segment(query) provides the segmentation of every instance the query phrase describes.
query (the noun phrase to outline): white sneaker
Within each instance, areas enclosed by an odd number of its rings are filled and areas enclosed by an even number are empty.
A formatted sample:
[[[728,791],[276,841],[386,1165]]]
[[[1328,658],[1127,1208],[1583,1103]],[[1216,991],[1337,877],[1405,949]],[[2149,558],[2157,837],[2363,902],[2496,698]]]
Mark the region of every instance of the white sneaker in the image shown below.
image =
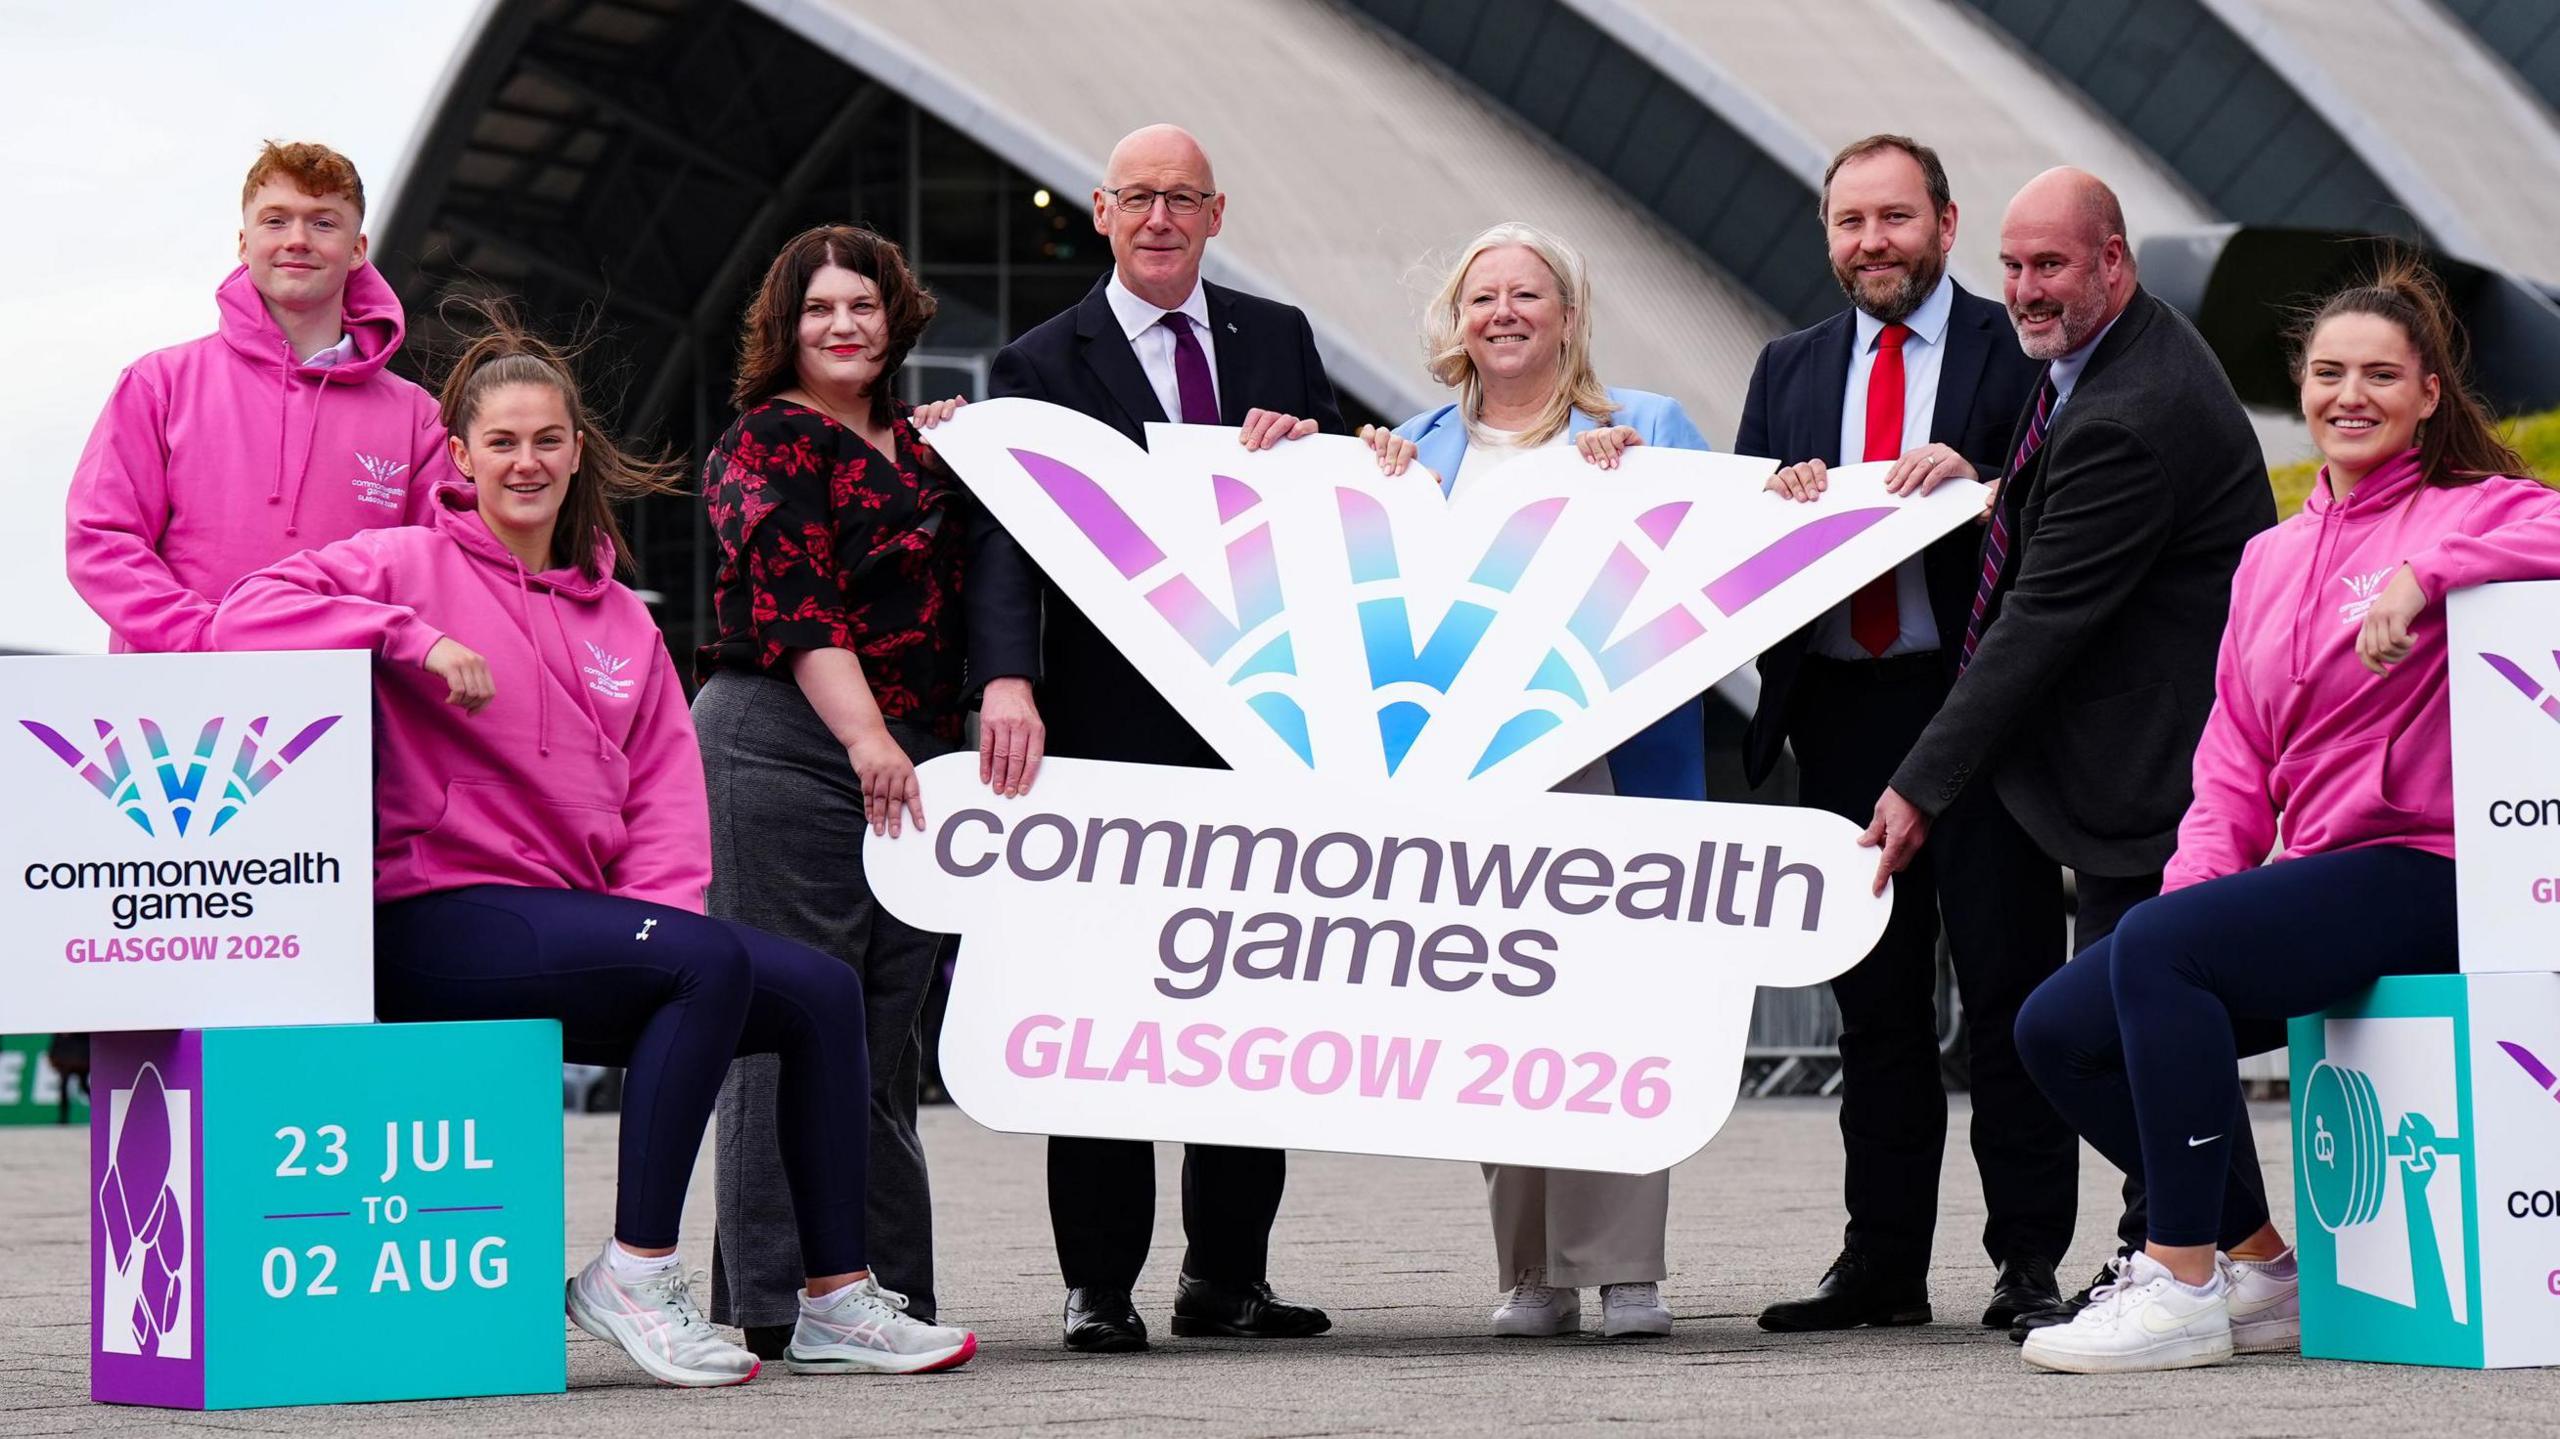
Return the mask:
[[[1578,1330],[1580,1318],[1578,1289],[1550,1287],[1543,1283],[1544,1270],[1535,1270],[1528,1279],[1515,1286],[1492,1315],[1493,1333],[1501,1337],[1549,1337]]]
[[[956,1368],[977,1353],[977,1337],[969,1331],[925,1323],[906,1315],[907,1297],[881,1287],[873,1275],[813,1302],[802,1290],[797,1324],[785,1354],[786,1367],[795,1374],[860,1373],[913,1374]]]
[[[2300,1348],[2301,1330],[2298,1270],[2294,1251],[2289,1248],[2274,1260],[2252,1261],[2220,1256],[2227,1291],[2233,1346],[2236,1353],[2296,1352]]]
[[[2222,1362],[2233,1353],[2227,1281],[2216,1272],[2208,1292],[2199,1294],[2178,1283],[2166,1268],[2145,1254],[2130,1256],[2119,1283],[2094,1291],[2090,1304],[2069,1323],[2036,1329],[2023,1341],[2022,1356],[2033,1367],[2068,1373],[2112,1373],[2194,1367]]]
[[[1672,1330],[1672,1313],[1661,1300],[1658,1282],[1612,1284],[1602,1286],[1603,1335],[1610,1338],[1667,1336]]]
[[[730,1343],[709,1324],[691,1298],[689,1280],[679,1264],[636,1281],[626,1281],[612,1271],[610,1239],[605,1250],[566,1285],[566,1307],[569,1318],[589,1334],[617,1345],[644,1370],[665,1384],[684,1387],[710,1387],[739,1384],[757,1377],[761,1363],[750,1351]]]

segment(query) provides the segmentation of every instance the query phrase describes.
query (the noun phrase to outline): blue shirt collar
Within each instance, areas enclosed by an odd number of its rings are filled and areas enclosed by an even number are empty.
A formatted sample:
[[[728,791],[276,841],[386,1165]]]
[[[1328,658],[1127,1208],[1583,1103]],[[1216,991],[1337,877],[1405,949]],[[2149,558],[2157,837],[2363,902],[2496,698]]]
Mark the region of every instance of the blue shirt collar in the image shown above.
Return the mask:
[[[2050,362],[2048,376],[2055,389],[2057,404],[2070,397],[2095,351],[2123,315],[2121,311],[2078,348]]]

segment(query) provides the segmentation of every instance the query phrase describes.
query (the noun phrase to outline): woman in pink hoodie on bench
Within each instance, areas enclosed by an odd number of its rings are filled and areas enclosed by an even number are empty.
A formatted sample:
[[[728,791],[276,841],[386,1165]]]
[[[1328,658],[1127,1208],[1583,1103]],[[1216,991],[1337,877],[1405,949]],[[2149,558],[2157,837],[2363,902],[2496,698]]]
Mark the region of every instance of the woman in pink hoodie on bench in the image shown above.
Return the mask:
[[[2457,969],[2446,593],[2489,582],[2560,576],[2560,495],[2532,482],[2460,376],[2458,323],[2432,275],[2400,260],[2372,282],[2329,297],[2301,335],[2295,358],[2303,414],[2326,463],[2302,513],[2250,541],[2234,579],[2212,710],[2193,762],[2193,797],[2161,895],[2130,910],[2118,929],[2045,981],[2020,1012],[2018,1050],[2058,1113],[2150,1193],[2149,1241],[2072,1322],[2034,1331],[2024,1343],[2029,1364],[2069,1372],[2148,1370],[2216,1363],[2236,1351],[2293,1348],[2300,1338],[2295,1267],[2255,1191],[2233,1178],[2230,1135],[2248,1123],[2235,1058],[2283,1045],[2286,1019],[2328,1008],[2385,975],[2447,973]],[[2230,1250],[2276,1258],[2234,1261]]]
[[[569,1317],[671,1385],[744,1383],[760,1365],[700,1315],[675,1249],[684,1193],[720,1084],[735,1055],[780,1056],[782,1145],[808,1275],[786,1361],[795,1372],[919,1372],[956,1366],[976,1352],[973,1334],[918,1322],[871,1277],[865,1252],[865,1127],[869,1100],[862,988],[851,970],[820,952],[702,912],[711,863],[704,779],[688,709],[657,627],[640,598],[614,578],[621,546],[610,502],[667,486],[661,469],[632,458],[592,425],[564,359],[493,311],[489,332],[464,353],[440,394],[454,467],[469,483],[439,490],[428,526],[373,530],[248,575],[223,600],[212,623],[215,646],[228,650],[362,648],[377,655],[376,1006],[386,1022],[557,1018],[571,1059],[627,1066],[614,1236],[567,1288]]]

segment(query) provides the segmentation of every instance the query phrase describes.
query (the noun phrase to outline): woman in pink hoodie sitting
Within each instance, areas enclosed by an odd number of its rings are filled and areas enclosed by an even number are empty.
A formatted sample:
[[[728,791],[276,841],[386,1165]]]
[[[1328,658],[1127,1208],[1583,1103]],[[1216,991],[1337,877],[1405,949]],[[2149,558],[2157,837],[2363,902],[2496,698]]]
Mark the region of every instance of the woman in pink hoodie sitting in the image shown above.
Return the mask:
[[[2017,1019],[2017,1047],[2053,1106],[2098,1150],[2149,1188],[2150,1240],[2072,1322],[2031,1332],[2023,1354],[2036,1367],[2081,1373],[2214,1364],[2237,1350],[2292,1348],[2300,1335],[2293,1260],[2250,1187],[2233,1180],[2229,1136],[2247,1124],[2235,1059],[2283,1045],[2286,1019],[2328,1008],[2385,975],[2447,973],[2457,968],[2445,595],[2486,582],[2560,576],[2560,495],[2532,482],[2460,375],[2458,325],[2434,277],[2405,259],[2319,305],[2294,354],[2303,414],[2326,464],[2302,514],[2254,538],[2239,565],[2217,671],[2215,704],[2193,762],[2193,796],[2160,897],[2133,908],[2116,931],[2043,983]],[[2235,1263],[2216,1238],[2249,1233],[2233,1248],[2278,1259]]]
[[[215,645],[229,650],[363,648],[377,655],[377,1008],[386,1022],[557,1018],[571,1059],[627,1066],[614,1236],[567,1288],[569,1317],[669,1384],[704,1387],[753,1379],[760,1361],[716,1332],[695,1306],[675,1248],[684,1192],[724,1075],[736,1055],[780,1056],[781,1140],[807,1274],[786,1361],[795,1372],[918,1372],[957,1366],[976,1352],[974,1335],[909,1319],[903,1299],[872,1280],[865,1251],[867,1072],[863,994],[853,971],[820,952],[702,912],[711,859],[704,781],[689,710],[653,619],[637,596],[614,578],[621,548],[610,502],[667,484],[592,425],[564,359],[496,312],[442,387],[452,464],[469,483],[440,490],[429,526],[374,530],[252,573],[229,592],[213,619]]]

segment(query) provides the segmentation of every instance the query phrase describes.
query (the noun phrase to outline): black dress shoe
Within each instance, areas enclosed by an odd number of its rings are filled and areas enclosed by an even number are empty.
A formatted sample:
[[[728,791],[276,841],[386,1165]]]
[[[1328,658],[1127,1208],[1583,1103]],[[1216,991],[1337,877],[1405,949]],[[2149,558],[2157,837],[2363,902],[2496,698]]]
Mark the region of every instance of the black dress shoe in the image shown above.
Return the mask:
[[[746,1348],[759,1359],[768,1362],[781,1360],[796,1328],[796,1324],[744,1326],[743,1332]]]
[[[1093,1353],[1119,1353],[1143,1351],[1149,1347],[1146,1327],[1127,1290],[1078,1287],[1067,1291],[1064,1312],[1064,1343],[1069,1349]]]
[[[2027,1258],[2005,1261],[2000,1267],[1989,1304],[1982,1316],[1982,1327],[2005,1330],[2028,1316],[2053,1312],[2062,1306],[2054,1269],[2051,1265]]]
[[[1811,1296],[1773,1303],[1759,1315],[1760,1328],[1774,1332],[1830,1331],[1865,1326],[1903,1326],[1929,1324],[1932,1319],[1923,1273],[1889,1274],[1870,1258],[1854,1250],[1843,1250]]]
[[[1330,1317],[1321,1309],[1280,1300],[1267,1283],[1235,1284],[1198,1279],[1186,1273],[1179,1278],[1171,1325],[1173,1335],[1185,1337],[1292,1338],[1321,1334],[1331,1327]]]
[[[2067,1298],[2058,1300],[2049,1307],[2039,1310],[2022,1312],[2015,1317],[2009,1327],[2009,1336],[2013,1342],[2022,1344],[2032,1330],[2070,1322],[2090,1304],[2095,1288],[2116,1284],[2120,1280],[2119,1266],[2125,1261],[2122,1255],[2101,1268],[2088,1286]]]

